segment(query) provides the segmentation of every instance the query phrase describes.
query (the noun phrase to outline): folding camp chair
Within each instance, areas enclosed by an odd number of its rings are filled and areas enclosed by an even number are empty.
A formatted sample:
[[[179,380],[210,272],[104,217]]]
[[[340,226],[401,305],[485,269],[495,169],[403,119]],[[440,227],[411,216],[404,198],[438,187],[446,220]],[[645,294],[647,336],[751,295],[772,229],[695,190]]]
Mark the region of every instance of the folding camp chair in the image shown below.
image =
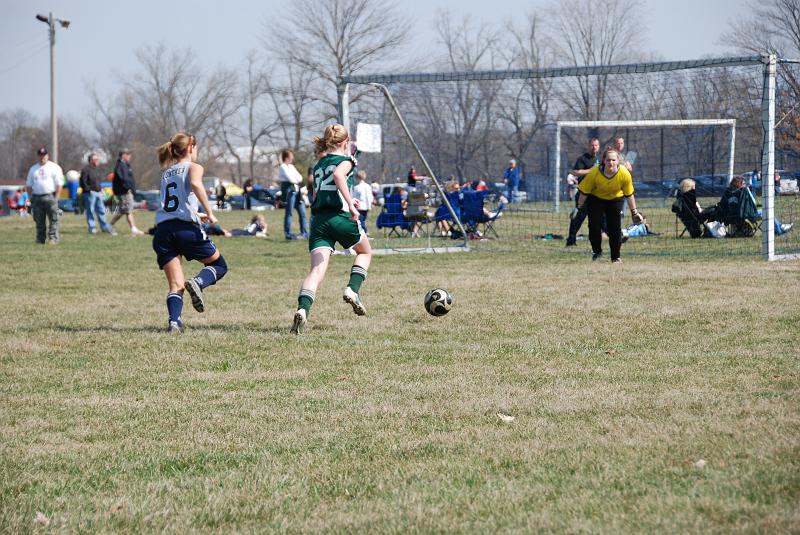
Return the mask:
[[[376,223],[377,229],[389,229],[387,237],[393,234],[398,237],[401,237],[401,232],[407,230],[409,224],[403,212],[401,196],[397,193],[386,196],[383,210],[378,216]]]
[[[720,201],[719,208],[718,220],[726,226],[728,237],[752,237],[760,227],[762,218],[759,214],[754,196],[746,186],[733,190],[727,190]]]
[[[410,230],[412,237],[427,236],[429,232],[428,227],[431,219],[428,210],[427,199],[424,192],[409,192],[408,197],[408,202],[405,214],[407,225],[406,229]]]
[[[701,215],[697,207],[696,194],[693,189],[684,193],[678,190],[676,194],[676,199],[672,206],[672,212],[676,214],[675,225],[675,230],[676,238],[680,238],[688,231],[691,238],[700,238],[703,234],[703,223]],[[678,220],[683,223],[683,229],[678,235]]]
[[[463,196],[462,221],[468,233],[471,233],[486,236],[490,233],[499,239],[499,235],[494,227],[494,223],[502,214],[502,212],[505,207],[501,204],[492,216],[487,215],[484,210],[484,199],[485,195],[481,192],[469,191],[464,191]],[[479,228],[482,224],[484,230],[481,232]]]

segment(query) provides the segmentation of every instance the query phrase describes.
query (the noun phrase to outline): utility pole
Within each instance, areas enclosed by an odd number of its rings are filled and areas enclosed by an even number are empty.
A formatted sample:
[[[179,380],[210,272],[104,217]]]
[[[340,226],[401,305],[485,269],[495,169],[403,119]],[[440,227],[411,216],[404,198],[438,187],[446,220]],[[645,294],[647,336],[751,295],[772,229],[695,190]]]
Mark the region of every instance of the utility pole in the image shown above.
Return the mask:
[[[52,161],[58,164],[58,135],[57,124],[56,101],[55,61],[55,22],[57,22],[65,29],[69,27],[71,21],[54,18],[51,11],[48,16],[37,14],[36,19],[47,24],[49,29],[50,53],[50,87],[51,129],[52,147],[51,149]]]

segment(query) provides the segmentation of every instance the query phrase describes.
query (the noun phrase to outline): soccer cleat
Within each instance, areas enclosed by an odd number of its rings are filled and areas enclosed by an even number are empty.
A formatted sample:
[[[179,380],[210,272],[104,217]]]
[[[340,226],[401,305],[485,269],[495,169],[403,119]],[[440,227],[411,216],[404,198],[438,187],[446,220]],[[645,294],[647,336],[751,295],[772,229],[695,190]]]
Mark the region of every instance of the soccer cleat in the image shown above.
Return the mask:
[[[596,261],[602,258],[602,253],[593,253],[592,256],[592,261]]]
[[[787,232],[791,231],[794,225],[793,223],[789,223],[787,224],[781,224],[781,229],[783,233],[787,233]]]
[[[359,316],[366,316],[366,309],[360,299],[359,295],[355,292],[348,286],[344,289],[343,296],[343,300],[351,305],[355,314]]]
[[[305,309],[300,308],[295,312],[292,326],[290,330],[291,334],[301,334],[303,331],[307,323],[307,314]]]
[[[622,263],[622,262],[621,258],[616,258],[612,260],[612,263]]]
[[[190,279],[185,282],[184,287],[191,297],[192,305],[197,312],[203,313],[205,309],[205,305],[204,301],[203,292],[198,283],[194,279]]]
[[[171,334],[183,334],[184,328],[182,322],[178,321],[169,321],[167,332]]]

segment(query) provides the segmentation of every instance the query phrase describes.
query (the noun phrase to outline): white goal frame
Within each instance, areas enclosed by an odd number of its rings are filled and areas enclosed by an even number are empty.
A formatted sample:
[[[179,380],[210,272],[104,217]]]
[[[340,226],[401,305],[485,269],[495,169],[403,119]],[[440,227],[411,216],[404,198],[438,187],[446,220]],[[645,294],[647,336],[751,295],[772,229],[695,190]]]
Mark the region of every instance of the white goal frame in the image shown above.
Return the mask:
[[[556,213],[560,211],[560,194],[562,182],[561,173],[561,138],[562,128],[644,128],[710,126],[730,126],[728,173],[727,183],[730,183],[734,173],[735,144],[736,132],[736,119],[693,119],[691,120],[641,120],[625,121],[621,120],[597,121],[558,121],[554,123],[554,138],[555,156],[553,180],[553,193],[554,201],[553,208]]]

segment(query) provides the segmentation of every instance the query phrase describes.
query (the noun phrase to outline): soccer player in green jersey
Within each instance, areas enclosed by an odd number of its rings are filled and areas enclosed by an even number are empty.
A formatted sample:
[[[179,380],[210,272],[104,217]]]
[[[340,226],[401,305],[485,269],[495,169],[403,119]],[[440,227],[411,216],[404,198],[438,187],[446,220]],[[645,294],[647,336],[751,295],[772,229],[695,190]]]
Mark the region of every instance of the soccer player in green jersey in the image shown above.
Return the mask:
[[[320,157],[313,169],[314,200],[311,207],[312,213],[309,242],[311,261],[310,271],[304,280],[298,298],[298,307],[294,316],[291,333],[301,334],[307,322],[317,289],[324,278],[336,241],[345,249],[353,248],[356,254],[348,284],[343,293],[343,300],[352,306],[354,313],[360,316],[366,315],[366,310],[359,296],[360,287],[366,278],[372,254],[369,240],[358,224],[359,214],[359,203],[351,197],[350,192],[353,186],[357,163],[350,154],[350,139],[347,131],[340,123],[326,126],[323,137],[314,137],[315,148]]]

